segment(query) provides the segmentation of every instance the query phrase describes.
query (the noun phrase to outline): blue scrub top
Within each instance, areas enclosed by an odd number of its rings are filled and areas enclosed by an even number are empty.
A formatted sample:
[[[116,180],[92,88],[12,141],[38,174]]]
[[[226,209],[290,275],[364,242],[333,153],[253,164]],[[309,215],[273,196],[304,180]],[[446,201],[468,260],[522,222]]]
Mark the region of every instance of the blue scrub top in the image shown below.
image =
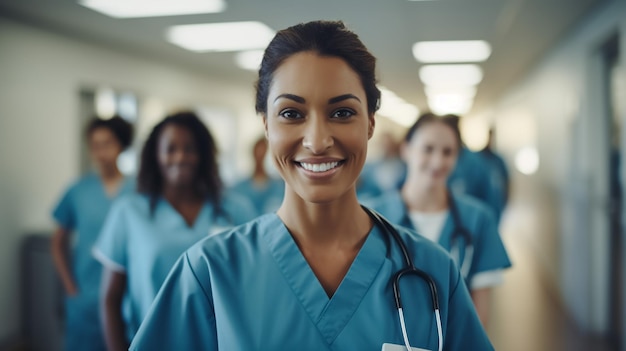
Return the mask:
[[[455,168],[448,179],[448,186],[456,195],[469,195],[480,200],[489,206],[494,212],[498,212],[499,203],[494,202],[494,185],[489,177],[488,166],[483,158],[477,153],[471,151],[463,146],[459,153]]]
[[[387,191],[400,189],[406,177],[407,167],[404,161],[398,157],[393,157],[391,158],[385,158],[368,163],[365,164],[360,175],[365,184],[373,184],[383,193]]]
[[[508,170],[505,162],[499,155],[490,150],[486,149],[479,153],[487,166],[487,170],[492,186],[492,191],[487,202],[492,204],[495,210],[496,219],[499,221],[508,200],[508,189],[510,180]]]
[[[282,179],[270,178],[266,184],[260,186],[254,182],[252,178],[248,178],[239,182],[228,190],[231,191],[249,199],[253,204],[258,215],[274,212],[281,206],[284,195],[284,182]]]
[[[392,290],[391,277],[405,265],[399,246],[377,226],[373,228],[334,295],[329,298],[282,221],[276,214],[268,214],[235,229],[207,238],[190,248],[176,263],[131,345],[130,350],[381,350],[382,343],[404,344]],[[445,350],[493,350],[475,312],[470,296],[454,263],[440,247],[403,228],[396,227],[414,260],[417,267],[432,276],[438,288]],[[438,335],[428,285],[419,278],[408,276],[402,280],[401,289],[408,334],[412,346],[437,351]]]
[[[66,326],[65,349],[70,350],[104,350],[104,340],[101,333],[100,320],[98,310],[99,291],[102,266],[91,256],[91,250],[99,234],[111,205],[115,198],[132,191],[135,183],[130,179],[125,179],[121,185],[116,195],[109,197],[100,178],[97,174],[91,173],[82,177],[67,190],[53,211],[53,216],[59,226],[66,230],[73,232],[71,255],[71,267],[74,279],[78,289],[78,295],[73,297],[67,297],[65,307],[65,320]]]
[[[453,195],[453,201],[455,202],[462,226],[470,232],[473,241],[474,251],[468,275],[464,277],[471,287],[472,278],[480,273],[510,267],[511,263],[498,231],[496,222],[490,209],[479,201],[469,196]],[[409,217],[407,209],[399,192],[390,192],[385,195],[368,203],[392,223],[415,230],[412,222]],[[449,252],[452,250],[452,240],[456,227],[451,213],[449,213],[445,223],[438,243]],[[463,262],[465,250],[460,250],[459,266]],[[460,239],[458,242],[464,247],[465,243]]]
[[[221,204],[223,211],[219,212],[207,201],[203,206],[191,228],[182,216],[163,198],[158,199],[153,213],[151,213],[149,196],[133,193],[118,200],[113,206],[94,249],[94,256],[108,268],[127,275],[126,294],[123,309],[128,339],[132,339],[169,271],[182,253],[191,246],[203,238],[255,218],[255,212],[248,201],[233,194],[223,197]]]

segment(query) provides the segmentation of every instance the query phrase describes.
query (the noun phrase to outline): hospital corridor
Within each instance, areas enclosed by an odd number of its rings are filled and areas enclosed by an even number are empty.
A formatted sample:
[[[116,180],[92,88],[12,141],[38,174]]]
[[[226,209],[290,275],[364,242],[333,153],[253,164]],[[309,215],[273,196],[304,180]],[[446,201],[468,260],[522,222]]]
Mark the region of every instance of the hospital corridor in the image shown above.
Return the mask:
[[[626,351],[626,207],[624,203],[626,139],[626,0],[19,0],[0,0],[0,351],[370,350],[375,351]]]

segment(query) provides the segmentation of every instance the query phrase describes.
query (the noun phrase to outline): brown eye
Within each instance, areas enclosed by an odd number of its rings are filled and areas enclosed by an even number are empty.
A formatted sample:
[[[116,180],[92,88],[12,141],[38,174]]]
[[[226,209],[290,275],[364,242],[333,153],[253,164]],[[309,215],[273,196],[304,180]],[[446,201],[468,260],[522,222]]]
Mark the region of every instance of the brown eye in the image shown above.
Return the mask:
[[[286,109],[288,110],[284,110],[279,113],[279,116],[283,117],[283,118],[292,120],[294,119],[298,119],[302,118],[302,115],[298,112],[296,110],[290,109]]]
[[[353,111],[349,109],[341,109],[336,111],[332,114],[332,118],[343,119],[347,119],[355,115],[356,113]]]

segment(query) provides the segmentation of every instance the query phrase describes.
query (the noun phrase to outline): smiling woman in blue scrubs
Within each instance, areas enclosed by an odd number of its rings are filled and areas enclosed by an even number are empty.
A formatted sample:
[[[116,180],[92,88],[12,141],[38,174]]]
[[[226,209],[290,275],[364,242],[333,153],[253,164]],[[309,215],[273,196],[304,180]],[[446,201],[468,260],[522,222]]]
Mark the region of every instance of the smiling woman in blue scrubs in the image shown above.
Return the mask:
[[[376,86],[375,60],[354,33],[347,30],[341,22],[320,21],[302,24],[279,31],[266,50],[259,74],[256,109],[262,115],[273,160],[286,183],[285,198],[276,214],[268,214],[235,229],[206,239],[191,248],[179,259],[162,288],[131,346],[131,350],[381,350],[383,343],[404,344],[396,307],[391,282],[393,274],[406,266],[398,246],[370,217],[357,201],[355,184],[366,158],[367,144],[374,131],[374,114],[379,105],[380,93]],[[396,227],[416,266],[431,276],[437,287],[441,310],[441,323],[445,350],[492,350],[455,264],[441,248],[407,230]],[[438,351],[438,330],[428,285],[409,275],[401,284],[408,338],[413,346]]]
[[[218,173],[216,144],[206,127],[194,113],[184,112],[169,116],[154,127],[143,148],[138,179],[138,193],[130,194],[118,200],[113,206],[94,249],[94,255],[104,266],[101,298],[105,336],[108,350],[126,350],[165,278],[180,255],[193,244],[211,234],[252,219],[255,215],[252,205],[244,199],[221,195],[222,184]]]
[[[422,235],[439,244],[452,254],[457,262],[466,281],[476,308],[483,324],[487,324],[492,287],[503,283],[503,269],[512,266],[497,229],[497,222],[492,210],[487,205],[468,195],[455,194],[447,187],[446,183],[454,167],[461,145],[460,131],[456,122],[452,117],[442,117],[432,114],[425,114],[409,129],[402,147],[402,156],[408,166],[407,178],[401,190],[388,193],[377,199],[371,200],[372,206],[392,222],[415,230]],[[463,231],[471,238],[464,239]]]
[[[65,303],[65,349],[69,351],[80,350],[106,350],[98,313],[98,294],[102,267],[91,255],[91,249],[101,229],[112,202],[119,196],[132,190],[132,181],[124,176],[117,167],[117,159],[121,152],[132,143],[133,126],[119,117],[109,119],[93,119],[87,127],[87,139],[91,158],[97,169],[97,173],[90,173],[82,177],[68,189],[54,210],[53,216],[59,225],[53,236],[51,248],[55,266],[58,272],[67,295]]]

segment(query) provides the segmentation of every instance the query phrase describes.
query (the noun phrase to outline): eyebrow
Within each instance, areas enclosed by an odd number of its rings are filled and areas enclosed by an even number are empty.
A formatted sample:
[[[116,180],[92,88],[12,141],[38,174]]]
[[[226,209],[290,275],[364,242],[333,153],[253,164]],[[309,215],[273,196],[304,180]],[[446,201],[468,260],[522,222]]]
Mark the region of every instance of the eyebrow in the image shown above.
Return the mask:
[[[274,102],[281,98],[286,98],[302,104],[303,104],[307,101],[304,98],[293,94],[281,94],[275,98]]]
[[[328,100],[328,104],[333,104],[349,99],[355,99],[360,102],[362,101],[359,98],[352,94],[345,94],[335,97],[331,98]],[[303,104],[307,101],[304,98],[293,94],[282,94],[278,96],[277,96],[275,100],[273,101],[276,101],[281,98],[286,98],[302,104]]]
[[[334,97],[328,100],[328,103],[331,104],[337,103],[348,99],[355,99],[360,102],[362,101],[359,98],[352,94],[345,94],[335,97]]]

